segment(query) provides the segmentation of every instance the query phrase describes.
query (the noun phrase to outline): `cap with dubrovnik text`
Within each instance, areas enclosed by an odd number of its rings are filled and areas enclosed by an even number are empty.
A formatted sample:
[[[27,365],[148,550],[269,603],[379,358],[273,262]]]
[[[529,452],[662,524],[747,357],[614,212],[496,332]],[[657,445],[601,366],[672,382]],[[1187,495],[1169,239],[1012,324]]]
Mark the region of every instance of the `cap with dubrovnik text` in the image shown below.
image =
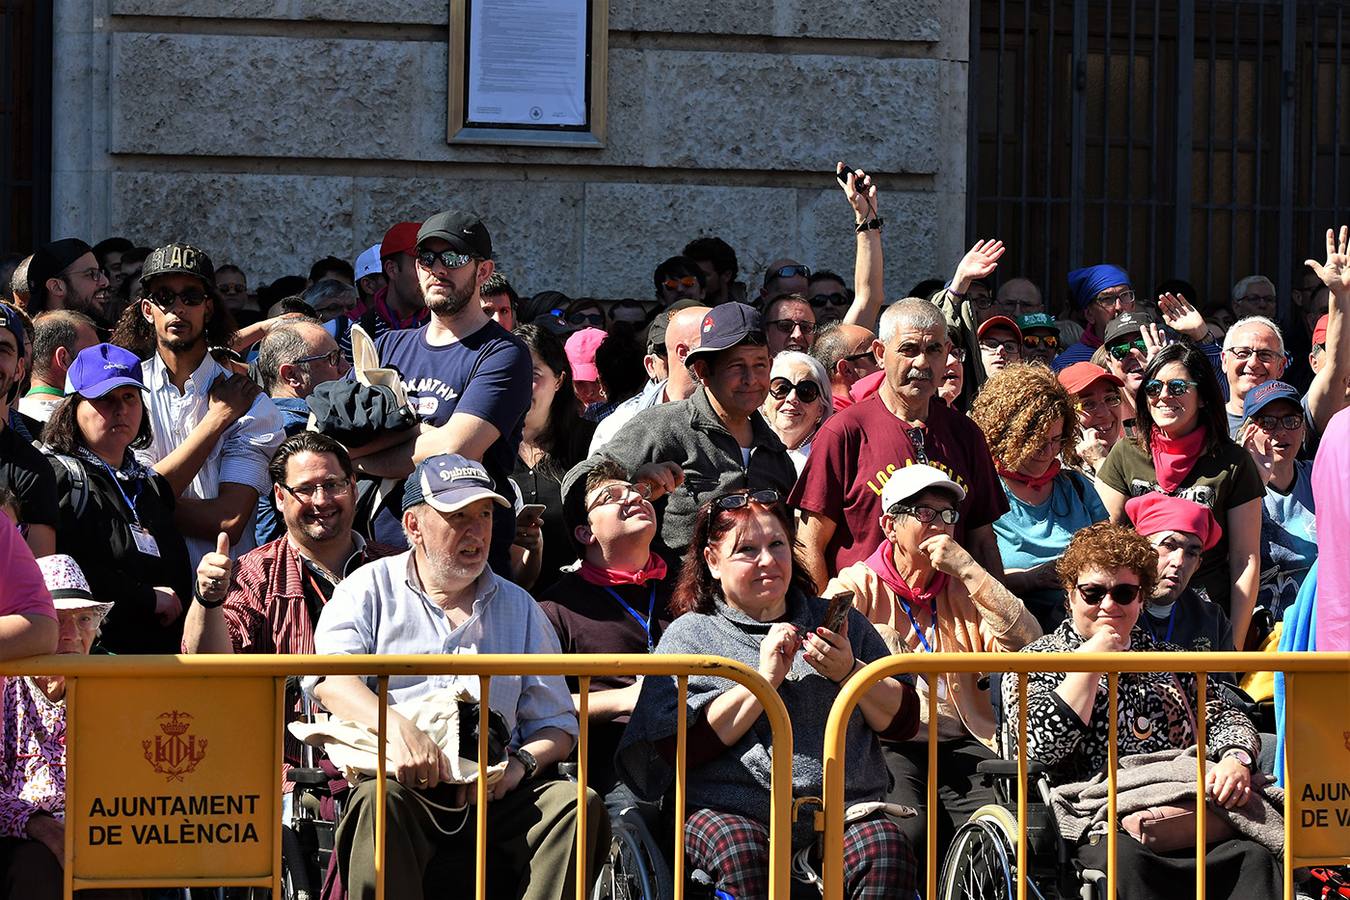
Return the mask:
[[[475,501],[489,499],[502,506],[511,507],[510,503],[493,489],[491,478],[482,464],[457,454],[438,454],[423,461],[406,480],[401,507],[405,511],[424,502],[440,512],[454,512]]]

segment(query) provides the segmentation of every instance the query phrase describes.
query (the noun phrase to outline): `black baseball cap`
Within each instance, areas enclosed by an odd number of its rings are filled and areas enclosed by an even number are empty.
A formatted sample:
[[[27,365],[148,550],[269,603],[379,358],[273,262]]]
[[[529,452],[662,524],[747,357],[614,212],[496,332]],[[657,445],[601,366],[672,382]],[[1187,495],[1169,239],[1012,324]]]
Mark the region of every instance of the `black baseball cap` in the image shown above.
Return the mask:
[[[677,312],[685,309],[705,305],[701,302],[689,298],[685,298],[677,301],[657,315],[652,321],[647,330],[646,342],[649,354],[664,346],[666,335],[671,317]]]
[[[1148,312],[1134,311],[1122,313],[1110,322],[1106,328],[1103,340],[1108,346],[1115,342],[1118,338],[1141,332],[1144,325],[1156,324],[1157,319]]]
[[[94,251],[86,242],[77,238],[67,238],[50,242],[41,246],[34,252],[27,271],[27,283],[34,307],[41,309],[47,296],[46,282],[50,279],[58,276],[84,255]]]
[[[483,259],[492,259],[492,243],[487,229],[475,214],[454,210],[450,210],[435,214],[424,222],[417,233],[416,246],[420,247],[424,241],[433,238],[443,239],[459,252]]]
[[[214,267],[209,257],[201,250],[191,245],[183,243],[171,243],[154,249],[144,261],[140,278],[143,287],[147,286],[152,278],[162,275],[175,274],[184,274],[199,278],[209,287],[214,287]]]
[[[700,330],[700,345],[687,354],[685,361],[686,367],[692,367],[693,361],[701,355],[708,355],[735,347],[741,344],[762,345],[766,343],[760,313],[748,304],[736,302],[722,304],[712,308],[704,318]]]

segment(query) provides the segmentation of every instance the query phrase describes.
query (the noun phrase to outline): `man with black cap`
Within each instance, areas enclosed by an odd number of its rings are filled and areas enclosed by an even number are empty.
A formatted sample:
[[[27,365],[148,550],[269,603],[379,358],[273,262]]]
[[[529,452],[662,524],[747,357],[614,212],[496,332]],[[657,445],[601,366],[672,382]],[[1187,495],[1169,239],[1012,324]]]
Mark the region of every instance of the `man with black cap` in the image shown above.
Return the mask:
[[[208,351],[209,346],[229,344],[228,314],[214,286],[214,269],[208,256],[195,246],[173,243],[155,249],[145,261],[140,279],[145,293],[139,304],[141,328],[152,330],[156,351],[141,364],[152,428],[151,446],[137,452],[138,459],[165,477],[179,497],[174,515],[186,539],[192,567],[217,545],[217,535],[226,533],[236,556],[254,548],[252,520],[258,496],[272,487],[267,464],[285,436],[283,417],[272,401],[243,376],[229,374]]]
[[[90,246],[78,238],[66,238],[43,245],[34,254],[28,268],[27,278],[30,293],[29,308],[33,314],[52,309],[73,309],[84,313],[106,330],[114,324],[114,317],[109,305],[110,296],[109,281]]]
[[[7,304],[0,303],[0,487],[7,488],[19,501],[20,524],[27,526],[26,540],[35,557],[55,553],[55,528],[58,518],[58,499],[55,476],[47,459],[8,423],[11,405],[15,403],[24,372],[25,331],[18,311]]]
[[[487,315],[481,304],[481,287],[494,270],[491,238],[484,224],[473,214],[452,210],[433,215],[420,227],[416,240],[416,262],[421,289],[431,318],[421,329],[388,331],[375,341],[382,367],[394,367],[401,375],[409,400],[421,423],[410,438],[357,458],[357,469],[369,476],[401,478],[411,472],[415,462],[440,453],[455,452],[483,463],[499,493],[512,494],[507,480],[514,467],[525,414],[531,401],[532,363],[527,347]],[[509,573],[509,549],[516,531],[513,512],[499,509],[495,511],[490,562],[495,572]],[[408,545],[398,518],[399,489],[390,492],[374,521],[372,538],[395,547]]]
[[[784,446],[759,411],[768,393],[771,363],[759,312],[744,303],[727,303],[709,310],[701,321],[699,347],[689,351],[684,360],[700,385],[687,400],[663,404],[639,413],[609,441],[602,453],[618,461],[639,480],[654,484],[654,498],[670,494],[661,511],[658,551],[677,568],[689,542],[697,508],[709,499],[739,488],[776,490],[784,499],[796,480],[796,470]]]

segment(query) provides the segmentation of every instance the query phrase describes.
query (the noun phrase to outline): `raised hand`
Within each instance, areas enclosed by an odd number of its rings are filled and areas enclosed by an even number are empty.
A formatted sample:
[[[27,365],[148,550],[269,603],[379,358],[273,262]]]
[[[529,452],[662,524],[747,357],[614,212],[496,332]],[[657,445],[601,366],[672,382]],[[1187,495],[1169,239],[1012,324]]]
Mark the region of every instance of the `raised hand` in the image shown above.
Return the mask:
[[[1273,477],[1273,454],[1270,437],[1253,423],[1249,423],[1243,426],[1239,433],[1240,444],[1247,450],[1255,463],[1264,484],[1268,485]]]
[[[228,591],[230,585],[233,563],[229,555],[230,548],[229,537],[222,531],[218,536],[215,551],[204,554],[197,568],[197,591],[204,601],[214,602],[223,598]]]
[[[1141,326],[1141,338],[1145,345],[1145,366],[1154,358],[1154,356],[1171,342],[1160,325],[1148,323]]]
[[[1157,298],[1157,306],[1165,324],[1177,332],[1198,341],[1204,339],[1208,333],[1208,326],[1202,314],[1183,296],[1171,293],[1164,293]]]
[[[1327,258],[1324,264],[1311,259],[1305,260],[1305,265],[1311,268],[1331,291],[1341,297],[1350,296],[1350,226],[1343,225],[1340,229],[1338,240],[1334,229],[1328,229],[1326,235]]]
[[[838,161],[836,168],[836,175],[846,175],[846,184],[841,185],[847,198],[855,213],[855,221],[861,223],[879,215],[877,187],[863,170],[846,170],[844,163]]]
[[[987,277],[996,270],[998,261],[1007,249],[1000,240],[991,239],[977,241],[958,264],[952,283],[953,293],[964,294],[971,282]]]

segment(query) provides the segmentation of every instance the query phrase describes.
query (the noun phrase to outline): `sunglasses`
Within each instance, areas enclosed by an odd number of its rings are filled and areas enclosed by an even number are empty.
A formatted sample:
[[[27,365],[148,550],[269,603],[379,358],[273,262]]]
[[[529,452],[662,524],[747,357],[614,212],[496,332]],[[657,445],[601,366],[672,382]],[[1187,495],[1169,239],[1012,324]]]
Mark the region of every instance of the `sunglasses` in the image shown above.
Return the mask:
[[[849,304],[848,296],[842,292],[833,292],[825,294],[819,294],[810,298],[810,302],[813,307],[820,308],[828,306],[841,306]]]
[[[770,278],[789,278],[799,276],[809,278],[811,274],[811,269],[805,265],[791,265],[784,266],[770,273]]]
[[[784,334],[791,334],[795,330],[799,328],[806,334],[811,334],[815,332],[817,328],[816,323],[805,320],[785,319],[779,319],[765,322],[765,324],[774,328]]]
[[[1280,428],[1290,431],[1302,428],[1306,422],[1302,414],[1292,414],[1283,416],[1257,416],[1252,419],[1264,432],[1272,432]]]
[[[1058,335],[1051,334],[1047,335],[1023,335],[1023,346],[1028,349],[1035,349],[1041,347],[1051,350],[1058,349],[1061,345],[1060,339]]]
[[[814,382],[805,380],[795,384],[785,379],[776,379],[770,384],[769,393],[775,400],[783,401],[795,390],[799,400],[804,403],[812,403],[819,399],[821,393],[818,385]]]
[[[1134,584],[1119,584],[1108,587],[1102,585],[1088,584],[1077,584],[1076,589],[1087,604],[1097,606],[1109,595],[1117,605],[1128,605],[1134,602],[1139,597],[1141,590],[1140,585]]]
[[[646,482],[639,482],[631,484],[615,482],[605,486],[598,493],[596,497],[585,509],[588,513],[603,506],[613,504],[622,504],[631,496],[635,496],[644,501],[649,500],[652,494],[652,486]]]
[[[1118,361],[1122,361],[1128,357],[1132,350],[1138,350],[1140,353],[1147,354],[1147,347],[1142,338],[1111,345],[1108,350],[1111,356]]]
[[[774,505],[780,501],[780,494],[774,489],[764,489],[756,491],[734,493],[720,497],[713,501],[715,507],[722,510],[733,510],[746,507],[752,502],[763,506]]]
[[[604,321],[604,317],[602,313],[587,313],[577,312],[567,315],[567,321],[571,324],[580,325],[585,324],[597,327],[603,326]]]
[[[225,284],[219,284],[216,289],[223,295],[229,296],[238,294],[241,295],[248,293],[246,289],[243,285]]]
[[[689,275],[678,278],[667,277],[662,283],[665,288],[669,290],[675,290],[681,288],[693,288],[697,286],[698,280],[696,276]]]
[[[873,350],[869,349],[843,357],[844,360],[852,364],[864,359],[875,362],[875,358]]]
[[[909,515],[925,525],[930,524],[939,519],[946,525],[954,525],[960,520],[960,512],[956,508],[949,508],[940,510],[925,506],[907,506],[898,504],[889,511],[892,516]]]
[[[1170,379],[1165,383],[1156,379],[1147,382],[1144,386],[1145,394],[1151,399],[1159,398],[1165,388],[1169,397],[1181,397],[1188,393],[1192,387],[1198,386],[1197,382],[1181,379]]]
[[[423,268],[431,270],[438,261],[446,268],[452,270],[458,269],[463,267],[473,260],[473,256],[452,250],[436,251],[424,250],[416,252],[416,259]]]
[[[177,301],[181,301],[185,307],[194,308],[203,304],[209,298],[204,292],[194,289],[179,293],[166,288],[162,288],[146,296],[147,299],[162,311],[167,312],[171,309]]]
[[[342,352],[340,348],[335,348],[329,352],[303,357],[294,361],[296,365],[321,360],[326,360],[331,367],[338,367],[342,358]]]

